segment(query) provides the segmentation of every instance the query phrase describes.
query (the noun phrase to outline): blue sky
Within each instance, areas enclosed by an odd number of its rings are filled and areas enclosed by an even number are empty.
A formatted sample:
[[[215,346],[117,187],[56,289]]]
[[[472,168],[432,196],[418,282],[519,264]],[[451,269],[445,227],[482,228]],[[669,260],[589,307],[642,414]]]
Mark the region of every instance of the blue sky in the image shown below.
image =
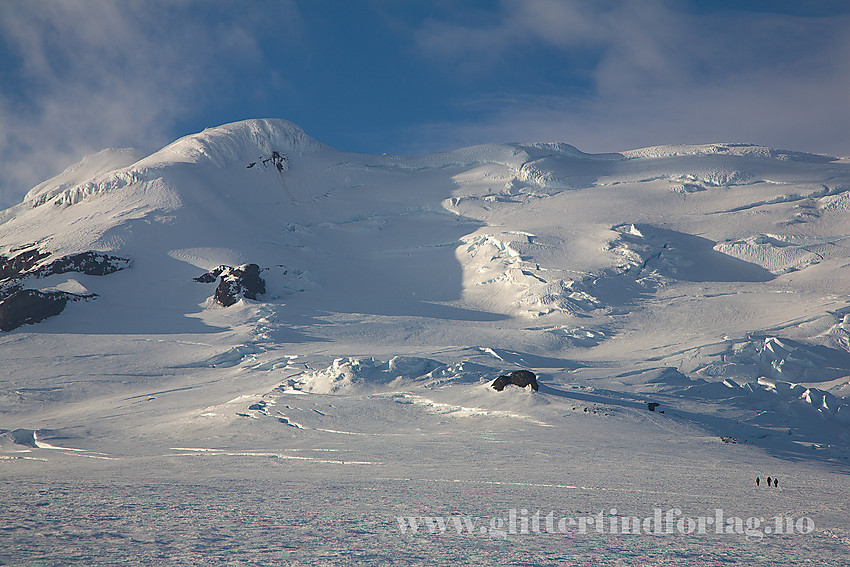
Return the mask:
[[[659,144],[741,141],[805,151],[850,155],[850,2],[601,0],[334,0],[168,0],[5,0],[0,5],[0,206],[15,204],[30,187],[89,153],[108,147],[136,147],[150,152],[181,136],[227,122],[254,117],[286,118],[300,125],[312,136],[339,149],[368,153],[422,153],[496,141],[563,141],[590,152],[607,152]]]

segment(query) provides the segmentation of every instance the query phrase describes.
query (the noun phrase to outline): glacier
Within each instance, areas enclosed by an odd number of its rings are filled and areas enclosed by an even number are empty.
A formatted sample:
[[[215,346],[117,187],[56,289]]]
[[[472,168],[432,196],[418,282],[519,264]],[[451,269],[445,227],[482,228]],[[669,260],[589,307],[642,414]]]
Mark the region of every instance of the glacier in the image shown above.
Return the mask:
[[[6,267],[0,289],[85,295],[53,316],[0,333],[0,463],[4,486],[0,560],[3,564],[303,564],[344,565],[481,563],[590,566],[604,557],[629,565],[676,563],[763,565],[814,561],[822,565],[846,565],[850,528],[847,516],[850,444],[850,159],[735,143],[665,146],[589,155],[566,143],[501,143],[423,156],[368,155],[341,151],[315,140],[290,121],[257,119],[232,123],[187,136],[148,156],[131,149],[104,149],[31,189],[19,204],[0,213],[0,254]],[[816,527],[811,533],[636,536],[607,533],[573,535],[400,531],[396,517],[498,517],[513,511],[650,516],[658,506],[685,516],[726,515],[748,518],[809,517]],[[265,292],[222,305],[200,275],[252,264],[259,267]],[[121,269],[104,275],[46,268],[81,253],[121,259]],[[536,373],[541,389],[489,387],[496,376],[522,368]],[[768,475],[781,480],[775,489],[754,484]]]

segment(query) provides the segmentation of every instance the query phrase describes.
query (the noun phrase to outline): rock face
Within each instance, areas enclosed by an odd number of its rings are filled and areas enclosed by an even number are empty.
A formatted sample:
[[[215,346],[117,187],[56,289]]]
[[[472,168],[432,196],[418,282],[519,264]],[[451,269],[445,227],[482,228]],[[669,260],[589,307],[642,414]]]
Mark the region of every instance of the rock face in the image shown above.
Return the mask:
[[[285,171],[287,166],[288,160],[287,156],[277,151],[273,151],[270,157],[261,157],[259,161],[263,166],[268,167],[269,163],[281,173]],[[247,168],[252,168],[257,165],[258,162],[250,162]]]
[[[131,266],[131,260],[96,252],[89,251],[82,253],[64,256],[39,269],[36,277],[46,277],[50,275],[73,272],[96,276],[108,275]]]
[[[45,253],[41,252],[36,249],[31,249],[20,253],[10,259],[3,255],[0,255],[0,282],[14,280],[18,279],[34,268],[40,261],[49,256],[49,253]]]
[[[64,256],[40,267],[36,267],[41,261],[50,256],[50,253],[40,251],[34,248],[22,252],[10,259],[0,254],[0,283],[20,280],[26,277],[44,278],[52,275],[73,272],[99,276],[110,274],[129,267],[132,264],[130,260],[102,253],[90,251]]]
[[[10,331],[26,324],[33,324],[62,313],[68,301],[95,298],[96,294],[83,295],[59,291],[48,292],[24,288],[24,282],[29,279],[39,279],[58,274],[73,272],[96,276],[102,276],[127,268],[132,264],[130,260],[97,252],[90,251],[64,256],[39,266],[51,254],[31,247],[10,258],[0,254],[0,331]]]
[[[21,289],[11,294],[0,302],[0,331],[10,331],[25,324],[33,324],[61,313],[69,300],[77,300],[95,296],[86,296],[62,292],[45,292],[27,289]]]
[[[500,376],[493,382],[492,387],[498,391],[502,391],[506,386],[511,384],[522,387],[530,386],[534,391],[538,391],[539,387],[534,373],[526,370],[518,370],[505,375]]]
[[[236,268],[222,265],[213,270],[193,279],[201,283],[211,283],[219,279],[219,283],[215,291],[214,298],[216,302],[226,307],[233,305],[242,297],[258,301],[260,295],[266,294],[265,282],[260,276],[260,267],[256,264],[245,264]]]

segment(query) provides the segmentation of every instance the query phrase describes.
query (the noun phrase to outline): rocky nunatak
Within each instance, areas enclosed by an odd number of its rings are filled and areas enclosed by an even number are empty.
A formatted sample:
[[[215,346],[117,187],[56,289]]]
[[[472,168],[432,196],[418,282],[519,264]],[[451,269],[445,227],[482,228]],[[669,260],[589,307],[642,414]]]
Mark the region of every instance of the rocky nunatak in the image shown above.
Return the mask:
[[[45,278],[52,275],[74,272],[97,276],[107,275],[131,266],[131,260],[98,252],[90,251],[64,256],[48,261],[52,254],[33,247],[29,247],[10,257],[0,254],[0,331],[10,331],[26,324],[33,324],[61,313],[69,301],[76,301],[94,298],[97,294],[78,294],[61,291],[43,291],[25,288],[28,280]]]
[[[247,166],[248,169],[255,167],[259,162],[266,168],[270,164],[282,173],[286,170],[288,162],[288,156],[277,151],[273,151],[271,155],[266,157],[266,156],[261,157],[258,161],[250,162]]]
[[[531,386],[534,391],[538,391],[539,387],[536,376],[533,372],[526,370],[517,370],[505,375],[500,376],[492,383],[492,387],[497,391],[501,391],[508,385],[515,385],[521,387]]]
[[[206,283],[212,283],[219,279],[219,283],[215,291],[214,300],[218,303],[226,307],[230,306],[238,302],[241,297],[254,300],[258,300],[260,296],[266,293],[265,281],[260,276],[261,268],[256,264],[245,264],[238,267],[233,267],[222,265],[200,276],[192,279],[197,282]]]

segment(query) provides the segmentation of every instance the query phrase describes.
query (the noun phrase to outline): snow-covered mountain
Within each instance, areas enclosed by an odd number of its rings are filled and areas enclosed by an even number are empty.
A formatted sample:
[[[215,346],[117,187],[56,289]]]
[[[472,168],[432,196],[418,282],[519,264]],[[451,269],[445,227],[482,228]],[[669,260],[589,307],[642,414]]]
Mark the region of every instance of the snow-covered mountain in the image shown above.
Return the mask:
[[[850,160],[741,144],[659,147],[592,155],[564,143],[492,144],[419,157],[351,154],[326,146],[284,120],[249,120],[186,136],[148,157],[127,149],[104,149],[32,189],[19,205],[0,213],[1,467],[30,482],[70,467],[115,479],[128,467],[143,475],[166,464],[177,474],[206,474],[187,460],[191,454],[225,476],[219,464],[273,458],[310,486],[344,479],[359,487],[385,477],[382,491],[404,479],[419,483],[490,483],[509,477],[518,487],[563,486],[555,462],[593,454],[593,469],[572,472],[599,491],[612,486],[592,475],[612,472],[640,486],[649,500],[633,492],[591,498],[593,505],[639,507],[665,491],[636,472],[654,468],[665,483],[703,474],[707,462],[722,462],[745,473],[745,484],[715,502],[729,508],[760,503],[743,495],[761,469],[808,479],[834,504],[819,517],[846,546],[849,524],[837,511],[848,495],[836,475],[850,456],[850,164]],[[495,377],[520,368],[536,373],[541,390],[489,388]],[[390,521],[406,497],[393,491],[382,504]],[[730,474],[712,467],[714,493],[730,486]],[[678,506],[710,502],[675,490]],[[447,470],[472,464],[491,469],[492,475]],[[251,478],[272,478],[275,474],[251,464]],[[445,504],[456,510],[478,500],[464,497]],[[519,461],[507,455],[496,434],[503,434]],[[439,435],[453,432],[465,440],[452,443]],[[675,454],[682,465],[657,464]],[[433,496],[411,505],[420,513]],[[343,515],[361,510],[350,502]],[[777,543],[777,558],[789,552]]]

